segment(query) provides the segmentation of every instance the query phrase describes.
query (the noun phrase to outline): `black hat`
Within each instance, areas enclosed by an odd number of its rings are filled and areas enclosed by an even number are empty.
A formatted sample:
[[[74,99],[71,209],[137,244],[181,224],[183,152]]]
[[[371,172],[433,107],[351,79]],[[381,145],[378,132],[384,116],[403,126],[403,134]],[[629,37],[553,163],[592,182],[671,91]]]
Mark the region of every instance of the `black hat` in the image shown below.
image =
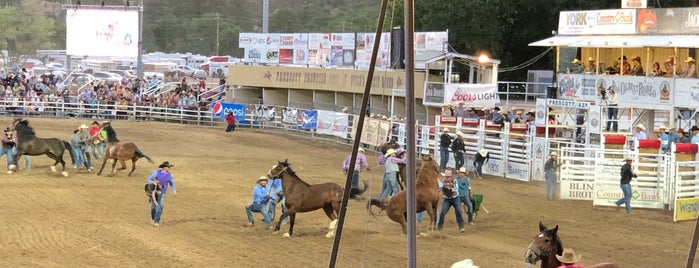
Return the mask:
[[[174,167],[174,165],[170,164],[169,161],[164,161],[163,163],[159,165],[159,168],[170,167]]]
[[[500,111],[500,108],[498,107],[494,107],[493,110]]]
[[[690,131],[695,131],[699,130],[699,128],[695,125],[691,127]]]
[[[627,60],[627,58],[624,54],[623,59],[623,60]],[[621,60],[622,58],[623,57],[619,57],[618,60]]]
[[[3,131],[6,132],[11,132],[12,131],[10,127],[8,127]]]

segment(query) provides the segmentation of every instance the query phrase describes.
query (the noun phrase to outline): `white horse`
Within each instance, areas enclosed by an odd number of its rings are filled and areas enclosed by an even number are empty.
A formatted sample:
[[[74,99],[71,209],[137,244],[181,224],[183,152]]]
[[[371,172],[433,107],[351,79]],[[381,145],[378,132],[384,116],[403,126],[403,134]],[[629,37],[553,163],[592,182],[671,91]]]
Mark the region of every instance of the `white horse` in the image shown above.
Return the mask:
[[[455,263],[450,267],[453,268],[478,268],[471,259],[465,259],[463,260]]]

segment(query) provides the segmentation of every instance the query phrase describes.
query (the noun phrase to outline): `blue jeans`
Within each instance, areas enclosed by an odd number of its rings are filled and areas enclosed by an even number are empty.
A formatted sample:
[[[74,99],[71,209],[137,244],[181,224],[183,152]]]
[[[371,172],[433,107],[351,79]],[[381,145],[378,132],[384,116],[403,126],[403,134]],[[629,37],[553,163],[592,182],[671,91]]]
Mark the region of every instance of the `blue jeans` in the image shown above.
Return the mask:
[[[264,203],[251,203],[251,204],[245,207],[246,213],[249,223],[254,224],[253,212],[258,212],[262,214],[263,214],[264,223],[268,226],[271,226],[271,221],[269,213],[265,209],[266,204]]]
[[[275,199],[271,199],[269,203],[267,215],[268,213],[269,217],[270,221],[271,221],[275,218],[276,210],[276,204],[279,203],[281,204],[282,212],[283,213],[287,211],[287,209],[285,205],[285,199],[282,194],[279,194],[276,200]],[[279,202],[275,201],[279,200]]]
[[[384,175],[383,179],[383,183],[381,193],[379,199],[382,200],[386,198],[387,197],[392,196],[398,193],[399,186],[398,186],[396,178],[397,172],[386,172]]]
[[[155,223],[159,223],[162,213],[165,194],[161,194],[157,199],[157,206],[151,199],[151,218],[154,224]]]
[[[355,170],[353,174],[351,188],[354,189],[358,189],[359,187],[359,175],[360,171]],[[343,171],[346,178],[347,174],[350,171],[344,170]]]
[[[454,153],[455,163],[455,169],[457,170],[463,166],[464,166],[464,153],[462,152],[456,152]]]
[[[102,144],[106,144],[103,142],[101,142],[97,144],[91,144],[90,147],[92,156],[96,159],[103,157],[104,153],[104,149],[102,148]]]
[[[632,194],[631,184],[621,184],[620,187],[623,193],[623,197],[615,202],[616,206],[620,206],[622,203],[625,204],[625,208],[627,213],[631,213],[632,208],[631,210],[630,202]]]
[[[618,131],[618,123],[617,119],[618,113],[618,107],[612,108],[612,106],[610,106],[607,110],[607,122],[606,129],[604,130],[608,131],[610,130],[610,126],[612,126],[613,131]]]
[[[473,205],[470,198],[467,194],[466,196],[459,196],[460,202],[460,204],[464,204],[467,206],[468,212],[467,210],[468,221],[470,224],[473,220],[473,214],[474,210]]]
[[[81,156],[82,156],[83,164],[84,165],[86,169],[90,169],[92,167],[91,164],[91,159],[88,147],[86,146],[81,147],[83,148],[79,148]]]
[[[478,161],[474,161],[474,165],[476,168],[476,174],[478,177],[482,177],[482,167],[484,163],[485,162]]]
[[[16,148],[14,147],[10,149],[2,148],[0,148],[0,158],[2,155],[6,155],[8,169],[11,164],[13,164],[13,158],[16,153]],[[28,155],[23,155],[25,159],[25,168],[27,171],[31,170],[31,165],[30,156]]]
[[[78,168],[79,168],[83,165],[84,159],[82,152],[83,151],[76,146],[71,147],[71,149],[74,156],[74,165]]]
[[[464,228],[464,221],[461,213],[460,204],[460,198],[456,197],[454,198],[443,198],[442,209],[438,219],[438,230],[442,229],[444,222],[444,218],[452,206],[454,207],[455,211],[456,218],[459,228]]]
[[[557,180],[556,173],[553,171],[548,170],[550,171],[545,171],[545,188],[546,196],[547,200],[553,200],[556,198],[557,188]]]
[[[444,147],[440,147],[439,152],[440,150],[440,169],[446,169],[447,164],[449,159],[449,154],[448,156],[449,150],[449,149]]]

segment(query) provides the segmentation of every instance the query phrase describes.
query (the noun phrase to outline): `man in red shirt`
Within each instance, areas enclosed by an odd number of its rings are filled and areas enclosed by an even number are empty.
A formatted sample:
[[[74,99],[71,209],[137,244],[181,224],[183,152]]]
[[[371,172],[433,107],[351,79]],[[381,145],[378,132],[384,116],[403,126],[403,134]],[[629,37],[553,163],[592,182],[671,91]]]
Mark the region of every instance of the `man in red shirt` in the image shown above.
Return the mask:
[[[91,152],[95,159],[99,159],[99,158],[103,157],[104,153],[100,150],[101,144],[102,143],[104,142],[102,137],[100,134],[101,129],[100,125],[97,121],[93,121],[90,128],[89,129],[90,141]]]
[[[235,126],[236,120],[235,116],[234,116],[232,111],[229,111],[225,118],[225,120],[227,124],[226,132],[231,132],[235,130]]]

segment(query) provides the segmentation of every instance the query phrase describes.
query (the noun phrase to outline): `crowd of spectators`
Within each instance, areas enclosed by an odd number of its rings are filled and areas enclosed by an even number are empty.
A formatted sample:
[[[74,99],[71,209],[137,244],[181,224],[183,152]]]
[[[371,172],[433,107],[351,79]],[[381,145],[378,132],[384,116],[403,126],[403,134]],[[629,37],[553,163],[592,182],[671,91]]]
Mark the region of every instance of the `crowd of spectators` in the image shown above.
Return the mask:
[[[0,84],[2,88],[0,92],[0,100],[9,106],[20,108],[29,113],[33,112],[40,108],[47,103],[61,105],[85,105],[89,106],[106,105],[117,105],[121,108],[133,106],[145,106],[166,108],[193,109],[207,108],[210,103],[210,96],[198,96],[208,91],[205,80],[198,79],[192,83],[185,77],[170,90],[157,95],[153,92],[146,93],[149,89],[163,82],[155,76],[142,79],[135,79],[124,76],[121,81],[94,80],[87,84],[77,83],[79,87],[69,86],[60,87],[61,83],[65,77],[51,73],[43,74],[39,76],[24,69],[19,70],[5,69],[0,69]],[[220,84],[225,84],[225,80],[221,79]]]

